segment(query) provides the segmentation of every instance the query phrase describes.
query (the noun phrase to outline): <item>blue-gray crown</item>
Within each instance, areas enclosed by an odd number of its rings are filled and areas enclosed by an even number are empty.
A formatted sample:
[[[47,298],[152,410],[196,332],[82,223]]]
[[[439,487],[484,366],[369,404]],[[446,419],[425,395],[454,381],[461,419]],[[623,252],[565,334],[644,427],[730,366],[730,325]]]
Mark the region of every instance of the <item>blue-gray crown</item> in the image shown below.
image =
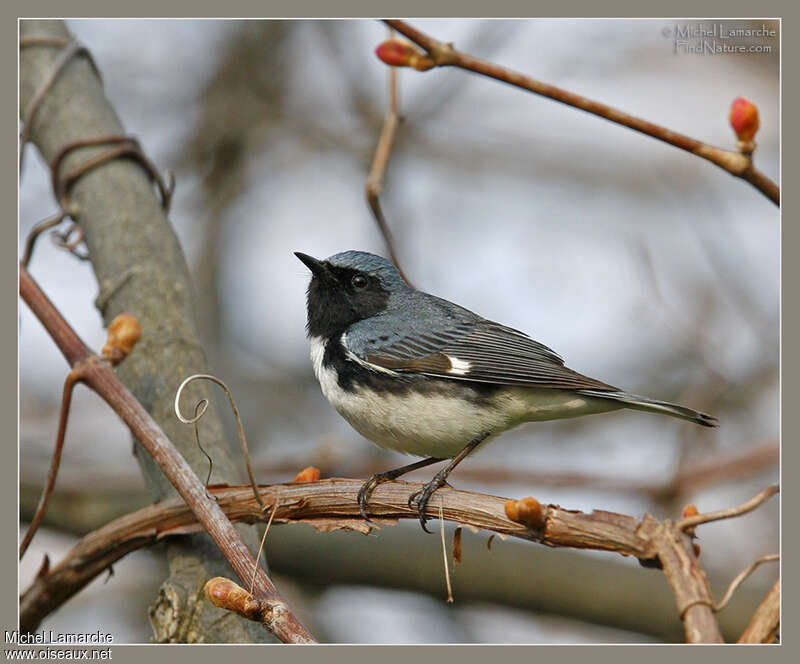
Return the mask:
[[[392,263],[383,257],[368,252],[349,250],[328,257],[325,261],[335,267],[349,268],[376,275],[380,278],[381,282],[388,287],[397,286],[408,286]]]

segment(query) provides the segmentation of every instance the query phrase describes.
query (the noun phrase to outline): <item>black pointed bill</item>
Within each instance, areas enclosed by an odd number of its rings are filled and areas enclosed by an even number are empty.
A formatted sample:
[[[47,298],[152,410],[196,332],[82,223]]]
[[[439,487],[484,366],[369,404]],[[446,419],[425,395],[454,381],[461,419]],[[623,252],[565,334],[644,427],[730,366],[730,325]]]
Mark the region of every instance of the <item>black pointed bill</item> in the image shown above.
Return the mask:
[[[326,282],[335,282],[337,281],[327,265],[327,264],[309,255],[299,252],[294,252],[295,256],[309,268],[313,274],[313,275]]]

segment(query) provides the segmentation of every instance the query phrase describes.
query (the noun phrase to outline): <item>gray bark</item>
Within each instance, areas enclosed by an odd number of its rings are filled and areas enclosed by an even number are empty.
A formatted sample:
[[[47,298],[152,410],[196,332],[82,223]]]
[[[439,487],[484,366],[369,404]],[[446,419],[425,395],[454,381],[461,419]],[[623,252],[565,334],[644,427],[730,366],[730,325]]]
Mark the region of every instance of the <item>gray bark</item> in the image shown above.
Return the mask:
[[[118,375],[151,414],[201,478],[206,477],[207,461],[195,443],[192,427],[180,423],[172,412],[175,389],[189,374],[209,372],[195,324],[195,296],[184,255],[145,170],[131,158],[113,160],[80,178],[71,191],[71,201],[77,211],[74,217],[82,229],[100,291],[97,303],[106,324],[124,310],[135,315],[142,326],[142,337],[131,355],[118,367]],[[202,594],[203,582],[215,575],[234,576],[231,568],[205,535],[180,538],[167,548],[171,575],[165,582],[153,613],[157,637],[172,641],[238,642],[261,641],[270,638],[259,626],[232,615],[215,623],[224,613],[207,603]],[[41,104],[29,129],[32,140],[48,164],[66,144],[76,140],[125,133],[118,117],[106,97],[101,83],[85,56],[79,54],[67,65]],[[20,49],[20,114],[23,118],[32,99],[51,71],[60,49],[49,46],[37,46]],[[201,440],[214,460],[214,482],[240,483],[242,479],[234,464],[214,402],[201,423]],[[134,443],[134,452],[155,502],[176,492],[139,443]],[[21,22],[20,35],[71,37],[63,21],[27,20]],[[63,161],[62,173],[107,148],[97,147],[75,150]],[[208,397],[207,385],[189,387],[183,409],[190,412],[198,398]],[[258,541],[253,527],[238,527],[250,549],[257,549]]]

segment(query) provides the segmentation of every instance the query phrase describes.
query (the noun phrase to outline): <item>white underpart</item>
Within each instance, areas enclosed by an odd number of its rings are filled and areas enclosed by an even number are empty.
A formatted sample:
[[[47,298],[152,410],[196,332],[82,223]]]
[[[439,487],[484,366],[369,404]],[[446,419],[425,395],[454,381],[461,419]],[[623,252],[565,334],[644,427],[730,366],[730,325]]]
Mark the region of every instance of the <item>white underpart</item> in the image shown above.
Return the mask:
[[[336,369],[323,366],[325,341],[313,336],[310,341],[313,368],[324,395],[337,411],[361,434],[382,447],[425,457],[451,458],[460,452],[467,443],[487,431],[493,436],[524,422],[565,418],[614,410],[625,405],[607,400],[584,397],[568,391],[530,388],[510,387],[481,405],[443,392],[417,393],[412,390],[396,394],[379,393],[364,387],[357,387],[352,393],[339,387]],[[359,363],[373,370],[380,369],[358,358]]]
[[[446,356],[451,363],[451,367],[447,372],[458,375],[466,375],[470,371],[471,367],[471,363],[453,356]]]

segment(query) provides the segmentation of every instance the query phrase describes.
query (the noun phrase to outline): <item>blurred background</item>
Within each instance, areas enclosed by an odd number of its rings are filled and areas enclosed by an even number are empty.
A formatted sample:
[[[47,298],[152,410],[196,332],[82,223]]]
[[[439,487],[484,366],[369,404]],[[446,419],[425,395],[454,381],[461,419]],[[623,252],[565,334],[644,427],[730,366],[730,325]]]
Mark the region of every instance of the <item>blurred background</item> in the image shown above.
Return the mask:
[[[778,209],[750,185],[687,153],[580,111],[455,69],[399,72],[400,125],[380,198],[402,267],[414,285],[529,333],[564,357],[568,366],[622,388],[710,412],[722,421],[716,431],[633,411],[523,427],[505,435],[461,465],[451,480],[456,487],[511,497],[531,496],[572,509],[677,518],[688,502],[705,511],[734,506],[778,479],[779,391],[780,218]],[[388,30],[378,21],[71,20],[67,26],[94,53],[111,103],[156,164],[175,173],[177,186],[170,216],[196,278],[198,316],[212,371],[230,385],[240,409],[260,483],[289,481],[303,466],[316,465],[325,476],[361,477],[407,463],[409,458],[384,451],[357,435],[326,403],[313,376],[304,332],[307,271],[292,251],[323,257],[351,248],[387,254],[364,197],[364,186],[388,102],[388,68],[373,55]],[[558,643],[682,641],[677,611],[662,574],[614,555],[556,550],[498,538],[487,548],[488,533],[464,532],[464,562],[453,570],[454,605],[446,605],[440,542],[409,522],[366,537],[355,533],[316,534],[309,526],[275,526],[265,549],[279,585],[316,635],[325,641],[376,643]],[[732,99],[744,95],[760,108],[755,165],[773,180],[779,177],[779,38],[738,39],[735,43],[770,47],[771,53],[696,54],[676,43],[677,31],[698,21],[646,20],[419,20],[411,24],[466,51],[720,147],[736,149],[727,118]],[[26,587],[47,551],[57,561],[78,536],[148,502],[128,432],[97,396],[76,390],[59,481],[47,519],[20,568],[20,591]],[[38,499],[51,455],[66,364],[35,318],[20,305],[20,506],[23,532]],[[166,571],[158,548],[132,554],[55,613],[41,627],[69,631],[107,627],[117,642],[147,642],[151,635],[146,612]],[[700,528],[701,560],[718,600],[731,579],[755,557],[779,550],[779,506],[775,499],[751,515]],[[106,336],[93,303],[98,288],[90,266],[43,240],[32,261],[31,272],[82,337],[95,349]],[[20,250],[32,225],[56,210],[45,165],[30,146],[20,188]],[[775,564],[758,569],[719,617],[729,639],[736,637],[779,573]],[[725,21],[722,29],[760,27],[761,21]],[[434,471],[422,470],[408,478],[427,481]]]

